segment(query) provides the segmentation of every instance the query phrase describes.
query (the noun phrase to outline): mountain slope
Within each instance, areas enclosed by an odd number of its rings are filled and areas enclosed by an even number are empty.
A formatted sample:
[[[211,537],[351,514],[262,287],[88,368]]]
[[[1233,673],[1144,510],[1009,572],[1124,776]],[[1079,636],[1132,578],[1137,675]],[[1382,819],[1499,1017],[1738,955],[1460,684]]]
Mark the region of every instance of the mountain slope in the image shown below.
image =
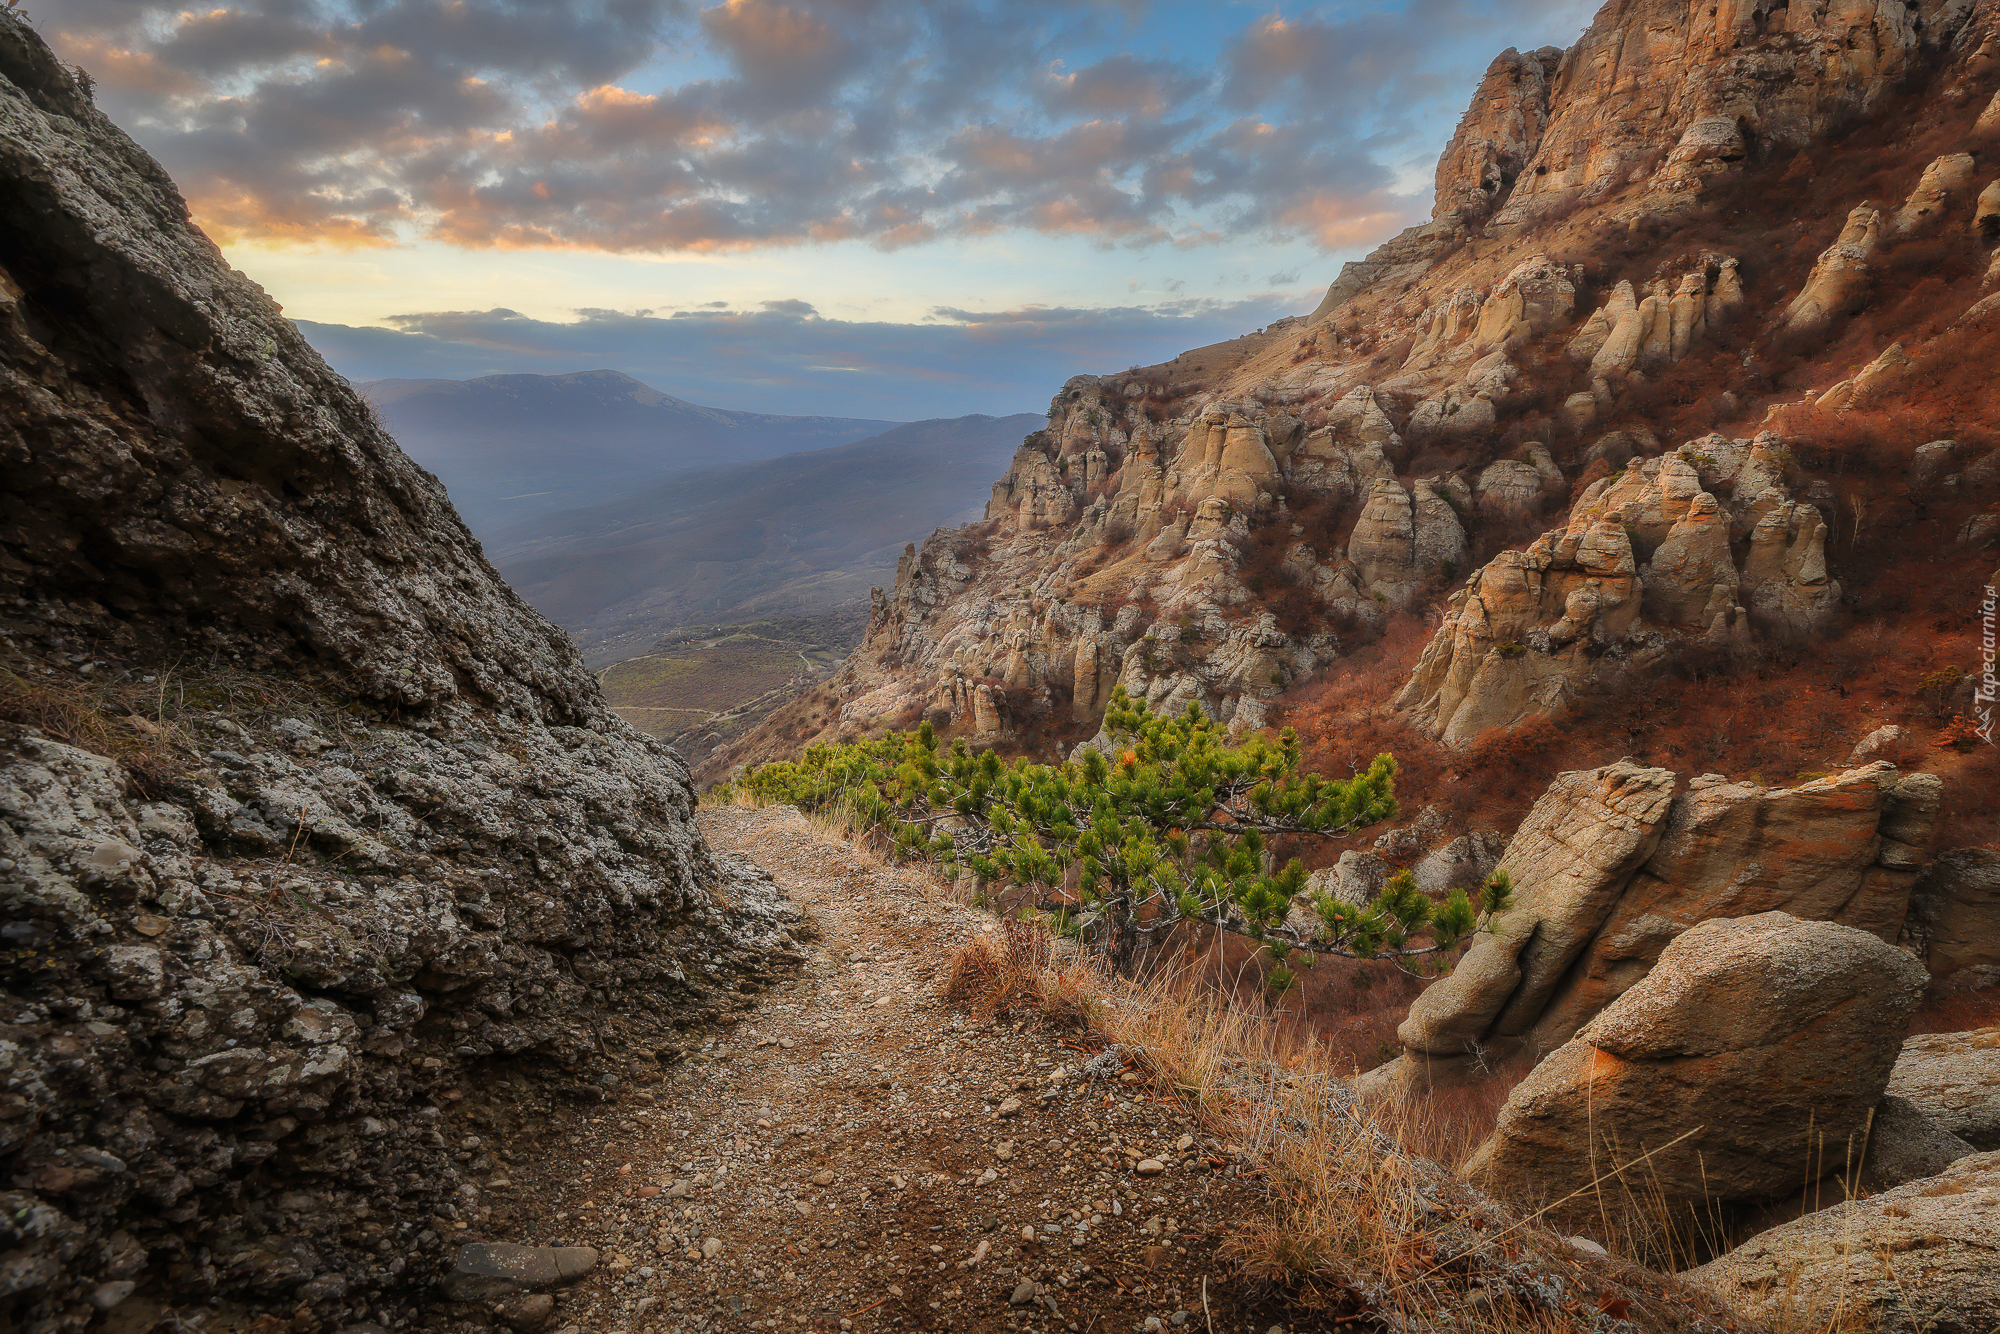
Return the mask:
[[[911,423],[852,444],[727,468],[687,473],[621,500],[517,523],[492,534],[488,551],[516,589],[578,638],[592,661],[605,661],[614,644],[648,642],[664,630],[695,619],[722,621],[800,614],[859,599],[894,573],[896,557],[913,537],[978,512],[990,478],[1040,418],[1026,414],[1000,418],[978,416]]]
[[[984,744],[1050,754],[1092,735],[1114,684],[1169,710],[1197,702],[1235,725],[1300,724],[1312,759],[1337,773],[1385,748],[1404,760],[1406,789],[1453,820],[1505,823],[1553,770],[1629,754],[1753,775],[1824,771],[1880,724],[1931,737],[1957,712],[1975,724],[1976,620],[2000,527],[1991,510],[2000,473],[1989,370],[1996,350],[2000,32],[1995,0],[1919,0],[1899,5],[1612,0],[1570,51],[1506,52],[1492,64],[1439,167],[1435,215],[1344,270],[1315,314],[1134,372],[1072,378],[1052,400],[1046,428],[1015,455],[982,522],[935,536],[905,562],[844,672],[711,761],[706,771],[922,717]],[[1993,746],[1936,751],[1935,765],[1991,778]],[[1960,794],[1946,830],[1992,838],[1992,812]]]
[[[316,1333],[376,1322],[406,1330],[458,1246],[511,1230],[490,1140],[494,1105],[519,1103],[532,1078],[591,1101],[645,1071],[681,1029],[734,1008],[784,954],[783,908],[758,880],[713,855],[692,822],[694,798],[679,758],[613,717],[570,641],[502,583],[447,500],[259,288],[224,263],[163,170],[91,104],[88,80],[61,63],[18,12],[0,12],[0,714],[0,1038],[7,1052],[0,1143],[7,1239],[0,1323],[38,1330],[155,1329],[204,1308],[226,1325]]]
[[[471,380],[378,380],[358,386],[413,459],[441,477],[468,524],[480,535],[533,516],[611,499],[688,468],[711,468],[821,448],[876,434],[897,423],[862,419],[781,416],[704,407],[673,397],[616,371],[598,370],[559,375],[504,374]]]

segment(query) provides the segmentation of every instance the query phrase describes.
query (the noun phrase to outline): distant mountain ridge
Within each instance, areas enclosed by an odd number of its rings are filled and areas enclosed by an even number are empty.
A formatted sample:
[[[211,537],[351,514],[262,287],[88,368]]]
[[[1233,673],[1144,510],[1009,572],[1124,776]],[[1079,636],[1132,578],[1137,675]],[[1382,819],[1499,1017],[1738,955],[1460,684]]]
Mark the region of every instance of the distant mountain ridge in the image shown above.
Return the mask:
[[[801,454],[685,473],[615,501],[539,516],[506,526],[487,538],[488,555],[525,598],[576,636],[593,664],[642,648],[664,630],[693,619],[731,620],[817,612],[868,595],[869,587],[892,579],[903,546],[942,526],[978,516],[995,471],[1005,466],[1026,433],[1044,424],[1041,413],[1006,417],[973,416],[908,423],[861,441]]]
[[[504,524],[614,498],[691,468],[726,466],[852,442],[899,425],[887,420],[786,416],[708,407],[677,398],[617,371],[600,369],[555,375],[507,374],[469,380],[391,379],[368,381],[357,386],[412,457],[443,480],[461,514],[483,539]]]

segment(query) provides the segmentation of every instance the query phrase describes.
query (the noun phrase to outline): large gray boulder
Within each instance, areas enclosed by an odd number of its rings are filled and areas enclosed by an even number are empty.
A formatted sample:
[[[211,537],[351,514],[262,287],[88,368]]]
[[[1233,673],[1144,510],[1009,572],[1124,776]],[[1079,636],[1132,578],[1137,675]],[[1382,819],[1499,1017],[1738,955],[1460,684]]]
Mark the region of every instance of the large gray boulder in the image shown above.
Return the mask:
[[[1824,1209],[1755,1236],[1736,1249],[1683,1275],[1753,1321],[1807,1315],[1818,1317],[1812,1327],[1825,1328],[1839,1315],[1880,1334],[1992,1334],[2000,1319],[2000,1151],[1960,1159],[1938,1176],[1917,1180],[1873,1197]]]
[[[1902,1031],[1923,990],[1926,974],[1913,960],[1866,931],[1774,913],[1705,922],[1674,939],[1647,976],[1537,1067],[1509,1096],[1492,1135],[1467,1170],[1504,1195],[1557,1200],[1651,1151],[1633,1186],[1662,1199],[1674,1212],[1707,1210],[1714,1201],[1755,1201],[1783,1196],[1858,1155],[1871,1110],[1879,1103],[1900,1049]],[[1665,1149],[1691,1129],[1697,1134]]]

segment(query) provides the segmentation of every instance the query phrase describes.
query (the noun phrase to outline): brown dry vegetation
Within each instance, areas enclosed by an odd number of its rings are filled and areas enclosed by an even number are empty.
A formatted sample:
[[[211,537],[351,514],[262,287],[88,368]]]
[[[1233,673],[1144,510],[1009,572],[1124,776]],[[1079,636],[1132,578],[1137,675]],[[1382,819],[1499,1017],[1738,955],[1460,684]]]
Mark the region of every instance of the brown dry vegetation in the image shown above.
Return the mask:
[[[1654,1331],[1753,1326],[1670,1276],[1620,1258],[1587,1260],[1537,1221],[1504,1214],[1433,1164],[1459,1162],[1491,1122],[1485,1104],[1504,1094],[1503,1082],[1454,1098],[1424,1098],[1386,1106],[1357,1105],[1339,1092],[1347,1072],[1325,1042],[1299,1025],[1276,1022],[1262,1006],[1239,1004],[1185,970],[1165,969],[1142,981],[1119,980],[1036,925],[1010,922],[969,942],[952,958],[945,998],[985,1016],[1033,1017],[1099,1045],[1117,1044],[1154,1087],[1179,1100],[1220,1138],[1247,1151],[1270,1176],[1269,1209],[1236,1219],[1224,1254],[1333,1326],[1371,1317],[1449,1321],[1454,1328],[1491,1334],[1588,1329],[1607,1311]],[[1645,1202],[1642,1163],[1626,1193],[1607,1175],[1607,1212],[1626,1211],[1613,1239],[1659,1251],[1664,1236]],[[1485,1277],[1501,1271],[1514,1277],[1559,1274],[1581,1298],[1556,1309],[1535,1309],[1508,1299],[1474,1301],[1473,1292],[1504,1293]],[[1800,1309],[1773,1327],[1773,1334],[1840,1334],[1860,1327],[1857,1311]],[[1448,1202],[1443,1210],[1421,1206],[1424,1197]]]
[[[149,796],[170,773],[200,758],[203,746],[182,721],[192,713],[217,713],[229,718],[291,716],[309,720],[337,736],[345,722],[360,715],[359,705],[331,689],[294,678],[247,672],[214,664],[147,675],[103,664],[93,677],[80,674],[73,663],[13,648],[0,653],[0,720],[36,730],[56,740],[119,762],[143,795]]]

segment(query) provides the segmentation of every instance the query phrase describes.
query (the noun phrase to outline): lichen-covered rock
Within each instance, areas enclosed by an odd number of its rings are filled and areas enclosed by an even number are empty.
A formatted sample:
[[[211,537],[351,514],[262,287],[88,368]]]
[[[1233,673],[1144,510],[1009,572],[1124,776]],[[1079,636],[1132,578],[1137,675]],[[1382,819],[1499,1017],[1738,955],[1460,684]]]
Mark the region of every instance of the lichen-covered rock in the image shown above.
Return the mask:
[[[299,1331],[337,1328],[408,1308],[446,1261],[444,1235],[504,1231],[507,1211],[482,1192],[494,1161],[462,1123],[506,1075],[595,1100],[676,1057],[675,1031],[735,1007],[789,958],[795,913],[754,870],[713,856],[693,827],[694,790],[678,757],[612,716],[571,643],[503,585],[432,479],[410,462],[258,288],[223,264],[162,171],[91,105],[85,88],[15,14],[0,14],[0,574],[7,690],[0,747],[0,1117],[8,1318],[30,1329],[72,1328],[96,1311],[164,1313],[214,1300],[278,1311]]]
[[[1957,1160],[1944,1172],[1871,1197],[1823,1209],[1757,1235],[1721,1257],[1689,1271],[1684,1276],[1752,1319],[1773,1319],[1793,1313],[1861,1321],[1885,1334],[1984,1334],[2000,1323],[2000,1270],[1993,1258],[2000,1250],[2000,1152],[1988,1152]]]
[[[1918,1035],[1905,1041],[1890,1078],[1888,1093],[1906,1100],[1943,1130],[1983,1150],[2000,1149],[2000,1028],[1987,1028],[1968,1032]]]
[[[1668,944],[1650,973],[1535,1068],[1510,1094],[1494,1132],[1468,1165],[1468,1172],[1506,1195],[1562,1199],[1612,1168],[1651,1152],[1643,1170],[1646,1191],[1676,1217],[1723,1202],[1781,1197],[1847,1162],[1887,1084],[1905,1026],[1926,981],[1921,966],[1874,936],[1847,927],[1771,913],[1701,923]]]

